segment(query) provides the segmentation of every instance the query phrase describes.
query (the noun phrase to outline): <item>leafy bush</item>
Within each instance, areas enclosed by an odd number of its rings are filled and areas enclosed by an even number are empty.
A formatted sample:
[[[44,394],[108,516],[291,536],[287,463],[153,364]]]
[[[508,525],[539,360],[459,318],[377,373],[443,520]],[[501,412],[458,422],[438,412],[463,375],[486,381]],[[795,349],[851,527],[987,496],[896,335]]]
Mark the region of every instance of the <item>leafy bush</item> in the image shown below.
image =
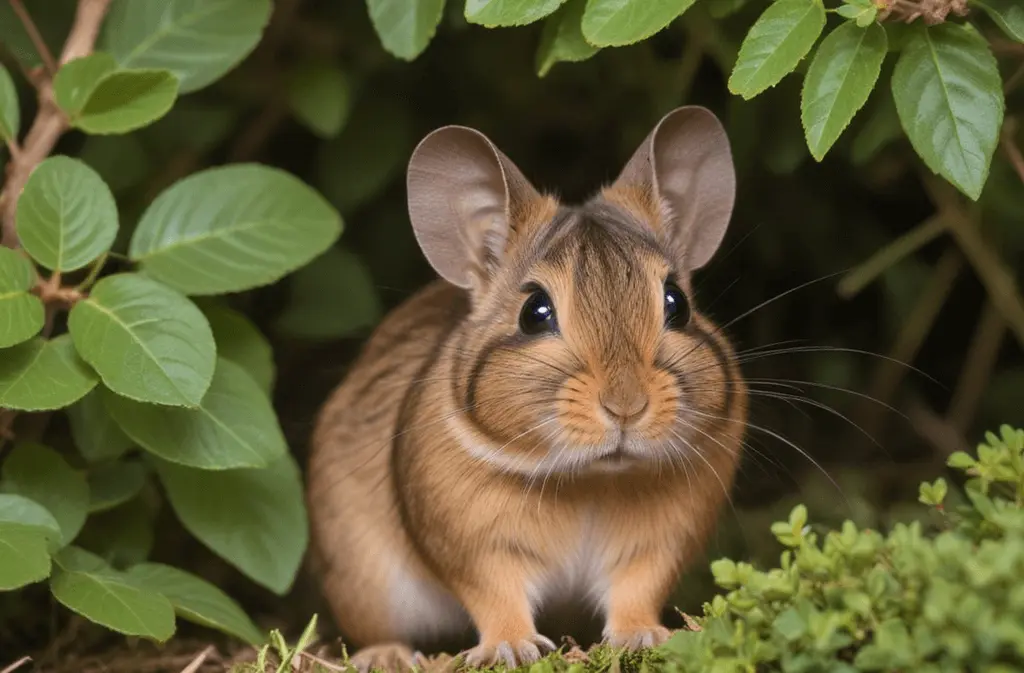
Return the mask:
[[[869,98],[878,83],[888,54],[897,53],[890,79],[891,94],[875,112],[875,125],[889,126],[880,133],[893,133],[892,123],[896,117],[925,164],[976,202],[981,195],[1000,136],[1005,109],[1003,85],[996,59],[974,23],[951,20],[981,9],[1009,39],[1024,43],[1024,14],[1016,0],[843,0],[828,8],[823,0],[773,0],[751,26],[731,67],[728,89],[748,100],[779,84],[788,74],[805,68],[800,115],[808,148],[816,160],[821,161]],[[536,0],[516,3],[502,0],[466,0],[465,20],[486,27],[519,26],[545,20],[536,60],[538,73],[543,77],[557,62],[586,60],[603,48],[624,46],[650,38],[688,11],[696,0]],[[430,0],[419,5],[414,21],[407,20],[405,4],[394,0],[367,0],[374,25],[387,49],[400,58],[412,59],[425,49],[443,15],[444,0]],[[708,12],[717,20],[741,11],[751,0],[707,0]],[[843,20],[822,39],[830,12]]]
[[[59,62],[37,43],[39,108],[23,140],[19,105],[9,72],[0,68],[0,130],[12,156],[2,199],[5,247],[0,247],[0,376],[1,429],[10,434],[15,413],[66,410],[77,452],[61,452],[31,441],[19,441],[2,456],[0,484],[0,589],[8,591],[47,580],[53,597],[69,609],[121,633],[165,641],[175,632],[175,616],[221,629],[253,644],[265,640],[239,606],[215,586],[180,569],[145,561],[153,544],[153,512],[163,496],[188,531],[253,581],[280,595],[289,591],[304,553],[308,535],[299,468],[288,449],[269,397],[274,379],[274,358],[266,339],[244,316],[213,297],[267,286],[329,250],[342,232],[342,217],[320,194],[287,172],[251,162],[204,169],[174,182],[151,200],[125,235],[113,189],[83,160],[62,155],[45,157],[63,133],[73,129],[102,140],[140,130],[164,118],[182,94],[202,89],[224,75],[255,48],[270,17],[270,0],[221,1],[213,12],[195,12],[191,0],[120,0],[111,5],[97,51],[91,42],[103,19],[106,1],[82,0]],[[120,239],[127,254],[111,250]]]
[[[1019,581],[1024,575],[1024,431],[1004,426],[999,437],[989,432],[974,457],[960,451],[950,456],[948,465],[967,475],[962,502],[949,506],[946,480],[920,484],[920,501],[934,509],[934,526],[918,522],[896,525],[888,535],[859,528],[847,520],[840,530],[815,531],[803,506],[794,507],[788,521],[773,524],[772,531],[785,548],[778,567],[763,572],[746,563],[723,559],[711,565],[718,585],[729,591],[706,604],[697,630],[678,633],[665,647],[666,670],[716,672],[767,670],[800,671],[1013,671],[1024,667],[1024,592]]]

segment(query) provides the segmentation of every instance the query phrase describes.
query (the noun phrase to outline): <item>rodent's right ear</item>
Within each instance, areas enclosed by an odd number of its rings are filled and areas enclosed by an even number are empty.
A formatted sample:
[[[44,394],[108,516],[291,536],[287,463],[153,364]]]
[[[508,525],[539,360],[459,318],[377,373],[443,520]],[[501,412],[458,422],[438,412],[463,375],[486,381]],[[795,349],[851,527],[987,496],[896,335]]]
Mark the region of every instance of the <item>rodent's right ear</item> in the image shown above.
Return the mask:
[[[538,197],[537,193],[515,165],[483,134],[473,129],[460,126],[447,126],[429,133],[414,150],[407,172],[407,193],[409,214],[417,241],[431,265],[444,278],[458,287],[470,288],[483,286],[503,256],[512,226],[511,216],[516,203]]]

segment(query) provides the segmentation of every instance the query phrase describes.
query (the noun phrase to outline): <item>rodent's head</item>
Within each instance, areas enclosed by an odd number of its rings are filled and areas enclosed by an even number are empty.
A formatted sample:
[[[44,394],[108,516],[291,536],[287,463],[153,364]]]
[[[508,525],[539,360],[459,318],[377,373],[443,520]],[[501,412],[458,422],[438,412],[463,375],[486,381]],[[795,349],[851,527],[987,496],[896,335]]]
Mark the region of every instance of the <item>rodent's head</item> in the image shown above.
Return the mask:
[[[716,437],[731,420],[736,384],[730,344],[696,309],[692,298],[691,273],[709,262],[725,234],[734,203],[735,177],[728,139],[719,121],[706,108],[682,107],[663,117],[612,184],[582,206],[566,207],[536,191],[512,162],[481,133],[464,127],[446,127],[429,134],[415,150],[407,173],[410,215],[419,244],[439,275],[470,293],[471,314],[449,344],[453,364],[451,386],[454,426],[468,450],[502,469],[542,477],[555,472],[615,471],[674,462],[699,466],[703,450],[738,450]]]

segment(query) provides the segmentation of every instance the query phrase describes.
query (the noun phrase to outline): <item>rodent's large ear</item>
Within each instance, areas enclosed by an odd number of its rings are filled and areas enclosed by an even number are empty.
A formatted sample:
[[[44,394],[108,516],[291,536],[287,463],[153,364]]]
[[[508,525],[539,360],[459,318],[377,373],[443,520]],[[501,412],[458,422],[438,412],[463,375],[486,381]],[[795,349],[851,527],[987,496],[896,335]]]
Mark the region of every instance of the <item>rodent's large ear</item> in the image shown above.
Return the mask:
[[[446,126],[427,135],[414,150],[407,173],[408,209],[417,241],[431,265],[444,278],[453,284],[465,288],[481,286],[502,257],[509,237],[515,205],[539,195],[514,164],[483,134],[473,129],[460,126]]]
[[[723,240],[733,210],[736,186],[735,172],[729,141],[723,126],[710,110],[697,106],[685,106],[673,110],[661,119],[634,154],[614,184],[642,189],[651,195],[660,220],[668,223],[670,240],[687,270],[699,269],[709,261]]]

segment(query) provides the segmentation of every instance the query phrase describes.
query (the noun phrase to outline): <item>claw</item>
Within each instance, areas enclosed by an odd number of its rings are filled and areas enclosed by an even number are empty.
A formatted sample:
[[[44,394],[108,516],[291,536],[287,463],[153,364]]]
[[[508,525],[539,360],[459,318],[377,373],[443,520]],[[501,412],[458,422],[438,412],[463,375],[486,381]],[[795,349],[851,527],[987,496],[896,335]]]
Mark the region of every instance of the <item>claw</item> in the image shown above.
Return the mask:
[[[511,669],[538,661],[544,653],[558,649],[551,640],[539,634],[534,634],[528,638],[516,642],[502,641],[494,645],[481,644],[463,653],[467,664],[473,667],[482,668],[491,667],[500,662],[507,668]]]

